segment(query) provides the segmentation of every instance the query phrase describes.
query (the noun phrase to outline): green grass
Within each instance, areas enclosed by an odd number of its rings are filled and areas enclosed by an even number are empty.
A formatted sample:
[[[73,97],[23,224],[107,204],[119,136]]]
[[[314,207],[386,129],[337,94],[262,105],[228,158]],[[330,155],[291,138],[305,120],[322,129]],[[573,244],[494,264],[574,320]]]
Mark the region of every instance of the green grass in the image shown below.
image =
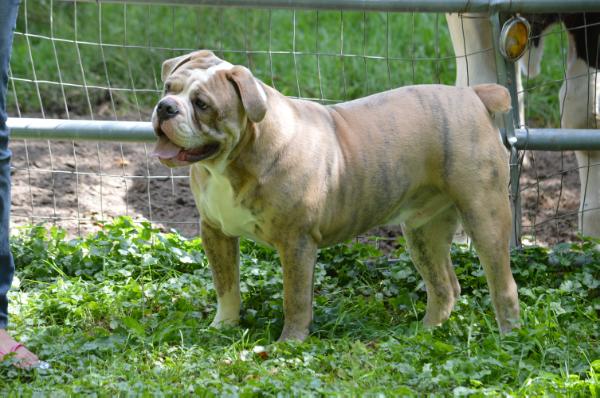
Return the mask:
[[[21,34],[16,35],[12,68],[15,77],[31,79],[35,69],[38,80],[82,84],[84,76],[86,85],[144,90],[135,94],[113,90],[116,114],[127,114],[139,109],[145,111],[155,104],[160,86],[160,66],[164,59],[200,48],[210,48],[229,61],[249,66],[257,76],[288,95],[335,101],[354,98],[393,87],[413,83],[452,82],[455,76],[451,45],[446,37],[444,15],[424,15],[344,12],[327,12],[272,10],[255,10],[173,7],[80,4],[75,7],[68,3],[54,2],[52,9],[49,2],[39,2],[22,8],[17,30],[22,33],[26,30],[40,37],[29,37],[33,61],[30,61],[27,37]],[[84,115],[95,113],[98,107],[109,99],[108,91],[101,89],[66,88],[66,97],[75,112]],[[64,113],[63,96],[59,86],[42,82],[39,86],[44,110],[60,114]],[[20,103],[23,112],[41,112],[34,84],[15,81],[17,97],[29,99]],[[54,48],[48,37],[57,37]],[[436,57],[446,57],[447,61],[441,61]]]
[[[69,2],[41,0],[21,6],[11,66],[14,79],[9,100],[9,114],[17,114],[17,102],[22,113],[38,115],[43,111],[49,116],[66,118],[65,101],[71,115],[90,117],[128,118],[146,120],[160,93],[160,68],[163,60],[198,48],[209,48],[229,61],[249,66],[258,77],[287,95],[317,99],[327,103],[352,99],[398,86],[425,83],[454,84],[455,65],[445,19],[442,14],[374,13],[326,11],[254,10],[231,8],[154,6],[81,3],[75,7]],[[547,53],[542,76],[527,83],[526,89],[530,92],[528,116],[534,126],[558,126],[558,90],[564,69],[561,56],[567,38],[557,30],[547,39]],[[40,84],[36,85],[19,79],[33,80],[35,72]],[[67,82],[63,92],[59,85],[50,82]],[[111,91],[95,87],[112,87]],[[84,84],[87,88],[69,86]],[[58,39],[53,45],[49,37]],[[26,37],[24,31],[35,36]]]
[[[553,249],[529,248],[512,254],[513,270],[519,286],[523,328],[499,337],[482,271],[475,255],[463,246],[453,246],[453,259],[464,292],[449,321],[433,331],[423,330],[420,320],[424,314],[425,292],[421,281],[403,248],[393,254],[399,261],[391,263],[371,246],[358,244],[344,245],[321,251],[316,270],[314,323],[311,337],[304,343],[273,343],[282,329],[281,280],[277,254],[247,241],[242,242],[242,287],[244,306],[240,328],[223,331],[208,328],[216,303],[210,273],[200,240],[187,240],[175,233],[161,234],[148,223],[136,224],[124,217],[104,225],[93,235],[69,240],[61,229],[38,227],[23,230],[12,241],[21,285],[11,291],[13,328],[18,336],[53,366],[50,370],[29,372],[16,370],[7,363],[0,365],[0,395],[62,396],[96,394],[101,396],[160,395],[238,396],[300,396],[319,395],[364,396],[483,395],[599,397],[600,393],[600,332],[598,315],[600,310],[600,253],[592,251],[593,242],[558,246]],[[266,354],[253,353],[255,346],[265,346]]]

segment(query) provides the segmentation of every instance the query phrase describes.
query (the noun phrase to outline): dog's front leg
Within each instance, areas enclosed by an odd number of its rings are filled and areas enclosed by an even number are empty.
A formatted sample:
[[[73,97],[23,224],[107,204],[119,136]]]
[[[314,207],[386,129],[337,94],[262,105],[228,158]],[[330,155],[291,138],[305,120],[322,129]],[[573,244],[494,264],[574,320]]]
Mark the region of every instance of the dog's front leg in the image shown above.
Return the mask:
[[[284,297],[283,301],[284,313],[284,328],[278,341],[298,340],[303,341],[309,335],[309,328],[312,318],[313,276],[317,253],[317,245],[310,236],[306,235],[295,239],[290,239],[277,247],[280,255],[283,271],[283,279]]]
[[[201,234],[204,246],[212,272],[214,285],[217,295],[217,313],[211,325],[213,327],[233,326],[239,324],[241,301],[239,279],[239,265],[240,261],[239,248],[239,238],[234,238],[226,236],[219,230],[212,227],[206,223],[202,221],[201,230]]]

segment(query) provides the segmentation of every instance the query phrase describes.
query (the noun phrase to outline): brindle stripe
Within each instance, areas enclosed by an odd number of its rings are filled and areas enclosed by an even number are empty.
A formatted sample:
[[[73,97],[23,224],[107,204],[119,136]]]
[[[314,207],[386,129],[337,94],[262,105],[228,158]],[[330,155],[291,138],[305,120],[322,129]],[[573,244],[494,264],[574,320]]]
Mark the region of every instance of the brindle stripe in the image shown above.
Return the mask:
[[[434,92],[431,96],[430,100],[433,105],[432,112],[438,122],[442,145],[443,159],[443,166],[442,175],[445,180],[448,180],[453,163],[452,140],[450,126],[446,108],[442,103],[440,97]]]

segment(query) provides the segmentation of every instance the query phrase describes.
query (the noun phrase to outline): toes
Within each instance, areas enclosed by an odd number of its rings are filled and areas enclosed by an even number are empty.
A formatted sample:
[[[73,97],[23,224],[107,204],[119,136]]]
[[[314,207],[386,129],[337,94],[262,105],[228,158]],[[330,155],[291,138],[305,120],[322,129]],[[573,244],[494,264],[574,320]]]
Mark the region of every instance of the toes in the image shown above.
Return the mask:
[[[29,368],[34,366],[39,363],[39,358],[34,354],[26,348],[24,346],[20,346],[15,350],[15,354],[14,358],[18,362],[14,365],[20,368]]]
[[[210,327],[218,329],[228,328],[237,327],[239,323],[239,319],[216,319],[211,322]]]
[[[439,326],[447,320],[450,316],[451,310],[442,310],[437,307],[435,311],[427,309],[424,319],[423,317],[423,322],[426,327],[434,327]]]
[[[6,360],[10,359],[15,366],[21,368],[29,368],[38,365],[40,362],[38,357],[21,344],[16,341],[5,329],[0,329],[0,362]]]
[[[309,334],[309,330],[304,330],[289,328],[284,327],[284,328],[277,342],[296,341],[303,342],[307,338]]]

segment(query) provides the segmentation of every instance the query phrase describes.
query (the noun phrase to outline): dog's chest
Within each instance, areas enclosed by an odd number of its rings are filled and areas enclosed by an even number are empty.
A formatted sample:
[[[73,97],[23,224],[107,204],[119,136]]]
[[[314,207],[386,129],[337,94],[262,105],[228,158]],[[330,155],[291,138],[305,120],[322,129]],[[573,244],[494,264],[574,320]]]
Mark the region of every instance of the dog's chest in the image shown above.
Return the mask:
[[[254,237],[254,232],[257,220],[250,210],[242,206],[236,200],[233,188],[228,179],[222,175],[215,173],[207,175],[192,167],[191,178],[191,188],[198,208],[202,216],[208,218],[210,222],[217,225],[226,234],[230,236],[239,236]]]

